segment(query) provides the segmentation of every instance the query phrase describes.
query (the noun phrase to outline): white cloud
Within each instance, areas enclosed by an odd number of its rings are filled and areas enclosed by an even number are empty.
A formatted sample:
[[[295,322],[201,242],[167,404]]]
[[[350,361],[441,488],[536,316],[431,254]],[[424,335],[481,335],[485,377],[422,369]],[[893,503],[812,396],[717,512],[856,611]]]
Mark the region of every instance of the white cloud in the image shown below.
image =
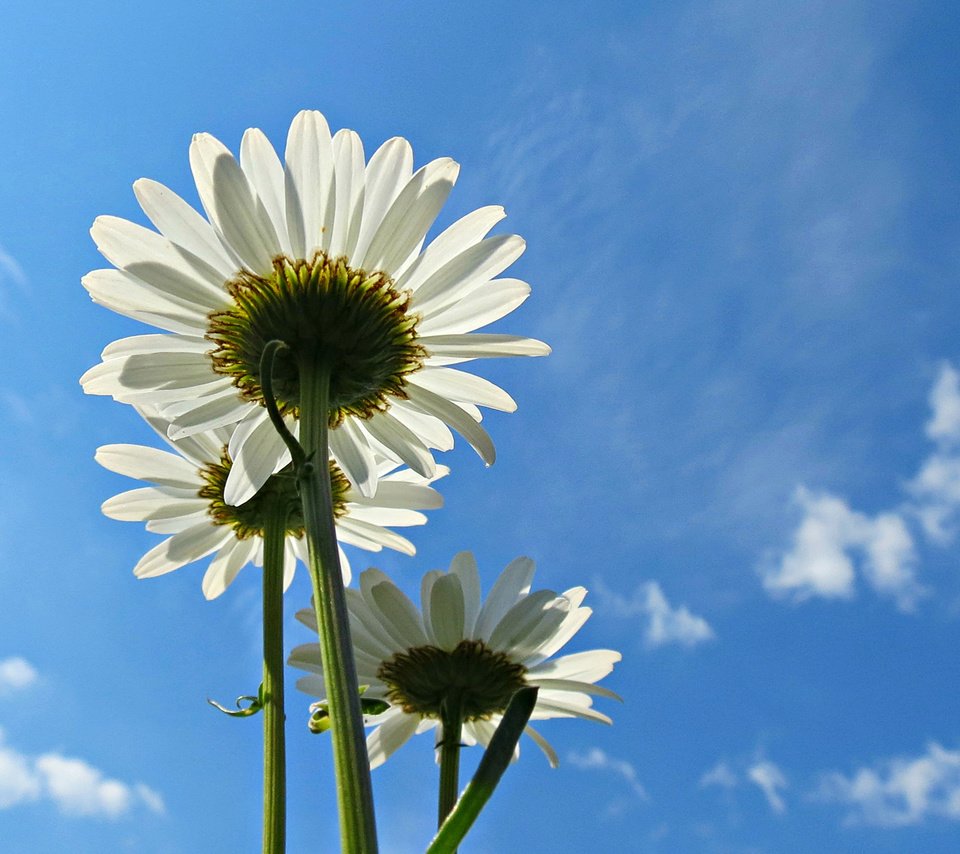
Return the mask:
[[[0,661],[0,695],[27,688],[37,680],[38,674],[34,667],[22,657],[10,657]]]
[[[26,290],[27,286],[27,277],[21,266],[16,259],[0,246],[0,282],[6,280],[10,281],[22,290]]]
[[[102,772],[80,759],[49,753],[33,758],[0,743],[0,810],[44,798],[53,802],[63,815],[117,819],[130,812],[137,806],[142,806],[157,814],[165,813],[164,801],[159,793],[142,783],[130,785],[114,779],[106,778]]]
[[[916,556],[913,539],[903,518],[895,513],[882,513],[872,518],[851,509],[845,501],[826,493],[816,494],[800,486],[794,496],[804,515],[794,534],[791,548],[760,568],[764,586],[774,597],[788,597],[800,602],[815,596],[826,598],[851,598],[854,594],[857,569],[853,558],[857,555],[861,575],[877,592],[894,598],[902,611],[912,610],[923,592],[915,577]]]
[[[956,535],[957,517],[960,506],[960,373],[945,361],[941,366],[939,375],[929,395],[932,416],[926,425],[926,434],[938,445],[933,453],[923,462],[917,475],[908,483],[907,488],[914,500],[912,508],[929,538],[941,546],[950,543]]]
[[[738,784],[738,778],[726,762],[720,761],[714,767],[703,774],[699,781],[699,786],[703,788],[714,786],[726,789],[730,789],[735,788]]]
[[[926,433],[933,440],[953,443],[960,442],[960,373],[945,361],[941,366],[939,376],[930,393],[929,399],[933,414],[926,426]]]
[[[24,802],[35,801],[40,797],[41,789],[40,783],[33,771],[28,759],[3,744],[3,733],[0,729],[0,809],[6,809]]]
[[[895,827],[920,824],[929,817],[935,816],[960,821],[960,751],[951,751],[931,742],[925,754],[911,758],[900,757],[885,760],[872,768],[860,768],[849,777],[835,771],[824,775],[819,788],[813,795],[815,799],[847,805],[850,809],[846,817],[847,823]]]
[[[644,640],[647,647],[652,648],[674,643],[690,647],[715,637],[713,630],[704,618],[695,615],[685,606],[672,608],[658,582],[650,581],[641,584],[629,599],[611,590],[601,583],[595,584],[599,598],[614,615],[624,618],[645,617]]]
[[[787,780],[779,768],[773,763],[768,760],[762,760],[757,762],[747,770],[747,778],[759,787],[763,793],[770,807],[775,813],[782,814],[786,809],[786,805],[778,790],[787,788]]]
[[[568,760],[573,766],[583,770],[605,770],[610,771],[620,776],[640,799],[645,801],[649,799],[648,794],[638,779],[636,771],[632,764],[625,760],[617,759],[609,756],[599,748],[595,747],[582,754],[572,753],[568,756]]]

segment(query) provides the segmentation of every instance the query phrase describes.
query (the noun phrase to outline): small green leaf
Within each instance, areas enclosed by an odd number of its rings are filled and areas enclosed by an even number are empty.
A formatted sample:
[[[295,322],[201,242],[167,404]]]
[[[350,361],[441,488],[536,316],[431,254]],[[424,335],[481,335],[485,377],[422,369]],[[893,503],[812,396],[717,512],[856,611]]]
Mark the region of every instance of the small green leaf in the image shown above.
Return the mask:
[[[208,703],[220,711],[229,716],[239,718],[252,716],[261,711],[264,705],[263,684],[261,683],[257,696],[245,695],[238,697],[235,702],[236,710],[229,709],[217,702],[209,698],[207,700]]]

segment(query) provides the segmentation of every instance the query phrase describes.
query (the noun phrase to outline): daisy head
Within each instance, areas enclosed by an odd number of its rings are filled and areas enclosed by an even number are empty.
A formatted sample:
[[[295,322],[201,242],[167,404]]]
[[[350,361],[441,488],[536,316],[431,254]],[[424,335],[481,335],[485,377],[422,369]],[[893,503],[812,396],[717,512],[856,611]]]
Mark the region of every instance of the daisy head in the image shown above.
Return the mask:
[[[619,700],[616,694],[596,684],[622,656],[612,650],[593,650],[552,658],[584,624],[592,609],[581,606],[587,591],[579,586],[559,594],[550,590],[530,591],[535,564],[523,556],[508,564],[482,603],[477,567],[472,554],[463,551],[454,558],[448,572],[432,571],[423,576],[420,610],[380,570],[368,569],[360,575],[360,590],[347,589],[352,636],[360,685],[364,687],[364,699],[385,702],[387,709],[364,720],[373,729],[367,740],[371,768],[379,766],[414,734],[437,728],[444,706],[460,708],[465,744],[488,744],[513,694],[523,686],[538,686],[540,690],[531,720],[576,717],[608,723],[611,719],[591,707],[594,694]],[[298,688],[322,699],[326,694],[318,644],[307,644],[294,649],[289,663],[312,672],[298,681]],[[558,761],[554,749],[532,726],[525,729],[555,766]],[[313,610],[300,611],[296,617],[315,629]]]
[[[88,273],[83,283],[96,302],[166,331],[117,341],[103,352],[103,361],[80,379],[86,391],[154,406],[169,419],[172,439],[240,423],[225,495],[233,505],[247,501],[271,475],[283,447],[264,412],[260,357],[267,342],[278,339],[287,345],[275,366],[274,386],[280,411],[296,419],[300,410],[300,372],[320,368],[329,376],[331,447],[338,465],[363,494],[372,496],[377,484],[378,456],[386,455],[428,478],[434,475],[433,451],[452,447],[451,428],[462,434],[488,464],[494,461],[494,446],[480,425],[480,405],[512,412],[516,404],[501,388],[451,365],[489,356],[545,355],[550,349],[540,341],[511,335],[474,333],[519,306],[530,292],[526,282],[500,276],[525,248],[517,235],[487,236],[504,214],[501,207],[483,207],[458,220],[423,249],[424,239],[457,179],[459,166],[449,158],[436,159],[414,172],[412,148],[402,137],[388,140],[367,160],[358,134],[344,129],[332,135],[320,112],[303,111],[290,126],[283,162],[259,129],[244,133],[239,159],[209,133],[194,136],[189,159],[205,217],[165,186],[143,178],[134,185],[137,199],[157,231],[114,217],[99,217],[91,230],[99,250],[115,267]]]
[[[147,482],[149,486],[120,493],[102,504],[104,514],[117,520],[146,522],[147,531],[168,536],[144,555],[134,567],[134,574],[141,578],[162,575],[214,554],[202,581],[202,590],[208,600],[220,596],[246,564],[262,565],[264,528],[268,514],[280,508],[286,518],[284,589],[291,583],[297,561],[307,563],[307,548],[300,499],[290,463],[271,475],[253,496],[238,506],[225,501],[224,491],[232,466],[229,429],[219,428],[171,441],[167,436],[168,422],[148,407],[138,409],[147,421],[173,448],[173,452],[140,445],[116,444],[98,448],[95,459],[106,469]],[[413,543],[386,527],[421,525],[428,521],[421,511],[442,506],[442,496],[429,485],[430,481],[381,458],[378,473],[382,480],[376,498],[368,498],[359,493],[332,459],[329,464],[337,540],[370,551],[380,551],[384,546],[409,554],[415,554]],[[341,548],[340,559],[345,583],[350,583],[350,564]],[[446,468],[437,467],[436,478],[446,474]]]

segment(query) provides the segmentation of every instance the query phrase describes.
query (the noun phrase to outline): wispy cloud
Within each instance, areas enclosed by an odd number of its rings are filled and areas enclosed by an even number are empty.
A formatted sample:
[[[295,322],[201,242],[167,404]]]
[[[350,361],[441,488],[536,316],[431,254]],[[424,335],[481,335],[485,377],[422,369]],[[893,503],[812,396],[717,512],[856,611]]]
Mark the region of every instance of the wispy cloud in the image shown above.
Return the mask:
[[[747,772],[747,779],[760,788],[772,811],[778,814],[786,812],[786,805],[779,790],[787,788],[788,784],[784,775],[777,765],[768,760],[761,760],[750,767]]]
[[[705,788],[715,786],[725,789],[730,789],[735,788],[738,784],[738,780],[737,776],[726,762],[720,761],[711,769],[705,772],[701,777],[698,784],[701,788]]]
[[[39,675],[34,667],[27,661],[21,657],[11,657],[0,660],[0,696],[26,688],[35,683]]]
[[[765,757],[758,751],[752,760],[745,762],[741,761],[736,763],[738,770],[734,770],[730,763],[724,760],[720,761],[700,777],[698,784],[700,788],[718,788],[730,792],[744,783],[752,784],[760,789],[770,809],[777,814],[783,814],[786,810],[786,803],[781,793],[789,787],[785,774],[777,765]]]
[[[16,259],[0,245],[0,282],[10,282],[21,290],[26,290],[28,286],[28,282],[27,277],[23,269]]]
[[[649,649],[673,643],[691,647],[715,637],[714,631],[705,619],[692,613],[686,606],[672,607],[657,581],[648,581],[640,584],[630,597],[625,597],[607,587],[601,582],[595,583],[596,592],[604,607],[614,616],[627,619],[639,617],[645,623],[643,631],[645,644]]]
[[[924,592],[914,576],[917,558],[913,539],[903,518],[895,513],[881,513],[874,517],[855,511],[842,499],[827,493],[814,493],[804,487],[798,487],[794,499],[804,514],[787,551],[767,559],[760,569],[764,586],[772,596],[802,601],[816,596],[826,598],[850,598],[854,595],[857,572],[879,593],[892,597],[903,611],[912,610]]]
[[[960,373],[950,363],[941,364],[939,375],[929,395],[932,416],[926,425],[926,435],[937,444],[934,452],[923,462],[918,473],[907,485],[914,502],[911,508],[919,519],[926,534],[937,544],[948,545],[956,535],[958,510],[960,510]]]
[[[594,747],[584,753],[573,752],[568,757],[568,762],[575,767],[582,770],[598,770],[611,772],[622,778],[641,801],[648,801],[649,797],[644,787],[639,781],[635,768],[630,762],[612,757],[600,748]]]
[[[884,760],[871,768],[865,767],[858,769],[849,777],[835,770],[822,776],[819,789],[812,794],[813,799],[842,804],[850,808],[845,821],[850,824],[866,824],[887,827],[898,827],[920,824],[930,817],[940,817],[960,822],[960,751],[951,751],[931,742],[924,754],[914,757],[901,757]]]
[[[64,756],[53,752],[34,757],[19,752],[3,743],[3,733],[0,729],[0,809],[7,809],[18,805],[46,799],[54,803],[62,814],[70,816],[118,819],[140,806],[158,814],[165,813],[164,801],[159,793],[142,783],[128,784],[105,776],[103,772],[81,759]]]

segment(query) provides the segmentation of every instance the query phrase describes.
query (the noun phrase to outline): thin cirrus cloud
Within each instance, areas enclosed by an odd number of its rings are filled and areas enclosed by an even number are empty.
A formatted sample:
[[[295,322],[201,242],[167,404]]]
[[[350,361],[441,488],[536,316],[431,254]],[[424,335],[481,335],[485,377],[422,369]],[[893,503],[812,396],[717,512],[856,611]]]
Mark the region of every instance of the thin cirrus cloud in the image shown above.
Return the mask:
[[[721,761],[702,775],[698,783],[701,788],[717,787],[729,791],[735,789],[743,782],[748,782],[759,788],[772,812],[779,815],[786,812],[786,803],[782,794],[789,786],[786,777],[778,765],[767,759],[757,758],[742,768],[742,774],[733,770],[727,762]]]
[[[932,541],[940,545],[948,545],[956,535],[958,509],[960,509],[960,373],[950,363],[943,363],[929,398],[933,415],[926,425],[926,434],[935,444],[935,450],[922,464],[918,473],[906,486],[913,499],[911,509],[919,519],[925,533]]]
[[[0,696],[22,690],[37,682],[38,674],[35,668],[25,659],[17,656],[0,659]]]
[[[572,752],[568,757],[569,763],[580,770],[598,770],[611,772],[621,778],[641,801],[648,801],[649,797],[644,787],[639,781],[637,773],[633,765],[628,761],[612,757],[598,747],[594,747],[583,753]]]
[[[603,605],[612,616],[627,619],[639,617],[644,623],[643,634],[645,647],[652,648],[673,644],[691,647],[714,638],[715,634],[708,622],[703,618],[694,614],[684,605],[672,607],[658,582],[647,581],[641,583],[630,597],[625,597],[608,588],[601,581],[595,584],[597,595]]]
[[[813,800],[841,804],[848,807],[845,824],[863,824],[884,827],[902,827],[922,824],[932,816],[960,822],[960,750],[951,751],[936,743],[927,745],[926,752],[916,756],[886,759],[871,767],[861,767],[848,776],[836,771],[822,775],[819,788],[812,794]]]
[[[144,807],[155,814],[163,814],[165,810],[163,798],[159,793],[142,783],[129,784],[107,777],[99,770],[81,759],[64,756],[53,752],[34,757],[26,755],[3,743],[3,733],[0,729],[0,809],[7,809],[20,805],[48,799],[66,816],[118,819],[130,813],[137,807]]]
[[[909,523],[918,523],[923,535],[936,546],[946,546],[955,539],[960,508],[960,372],[945,361],[929,394],[932,414],[924,430],[935,445],[933,452],[923,461],[917,474],[905,484],[909,499],[898,507],[871,517],[854,509],[843,498],[798,486],[793,499],[804,514],[786,550],[766,557],[759,569],[765,589],[774,597],[800,602],[811,598],[850,599],[855,595],[858,576],[879,594],[892,598],[903,612],[914,611],[919,600],[928,592],[916,579],[917,547]]]

